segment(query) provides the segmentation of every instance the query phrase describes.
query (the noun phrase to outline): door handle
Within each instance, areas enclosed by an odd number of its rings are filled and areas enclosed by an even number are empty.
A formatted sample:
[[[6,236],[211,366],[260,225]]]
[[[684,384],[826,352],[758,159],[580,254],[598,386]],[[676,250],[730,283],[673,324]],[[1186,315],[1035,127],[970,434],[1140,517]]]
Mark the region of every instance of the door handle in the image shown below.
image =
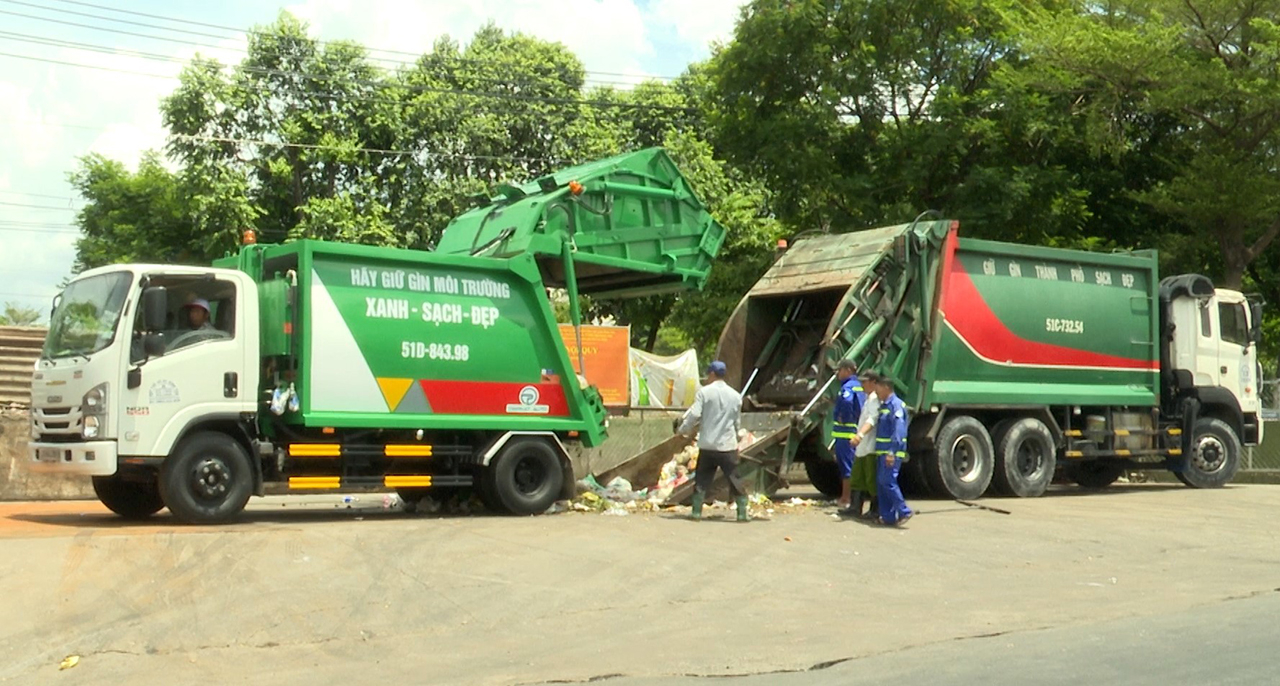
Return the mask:
[[[1228,373],[1228,367],[1224,366],[1220,367],[1220,371],[1223,375]]]
[[[224,374],[224,397],[229,398],[234,398],[238,396],[238,374],[235,372],[228,372]]]

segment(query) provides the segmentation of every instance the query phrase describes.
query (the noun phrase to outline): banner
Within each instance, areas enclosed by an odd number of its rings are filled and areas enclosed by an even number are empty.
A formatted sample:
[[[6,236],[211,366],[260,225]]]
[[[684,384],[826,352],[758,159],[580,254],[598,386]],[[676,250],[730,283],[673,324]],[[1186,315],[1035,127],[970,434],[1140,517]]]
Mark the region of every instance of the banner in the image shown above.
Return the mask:
[[[658,356],[633,348],[630,352],[631,380],[631,406],[636,407],[681,408],[691,406],[701,381],[695,351],[691,349],[674,356]]]
[[[585,361],[587,381],[598,389],[606,406],[615,407],[626,407],[629,400],[629,327],[582,325],[581,330],[583,354]],[[559,328],[575,372],[581,374],[574,326],[560,323]]]

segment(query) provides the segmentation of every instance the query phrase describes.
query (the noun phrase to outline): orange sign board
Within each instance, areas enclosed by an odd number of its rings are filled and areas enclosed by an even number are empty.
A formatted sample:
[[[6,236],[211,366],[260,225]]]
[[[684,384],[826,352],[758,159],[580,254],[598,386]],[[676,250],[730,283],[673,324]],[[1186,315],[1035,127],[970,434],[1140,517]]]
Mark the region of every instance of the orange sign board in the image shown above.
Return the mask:
[[[597,388],[606,406],[624,407],[629,405],[630,351],[629,327],[583,325],[581,329],[582,351],[586,369],[585,378]],[[576,336],[572,325],[560,324],[559,328],[575,372],[581,374]]]

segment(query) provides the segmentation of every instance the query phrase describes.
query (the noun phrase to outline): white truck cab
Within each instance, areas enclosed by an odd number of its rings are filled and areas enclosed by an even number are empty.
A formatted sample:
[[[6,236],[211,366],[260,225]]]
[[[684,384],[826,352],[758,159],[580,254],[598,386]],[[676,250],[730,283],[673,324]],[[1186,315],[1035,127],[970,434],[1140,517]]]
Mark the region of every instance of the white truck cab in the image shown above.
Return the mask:
[[[30,469],[105,477],[118,474],[122,464],[151,464],[170,454],[181,438],[211,421],[239,422],[256,411],[259,336],[257,287],[249,276],[234,270],[166,265],[118,265],[87,271],[73,280],[55,302],[45,346],[36,365],[32,386]]]

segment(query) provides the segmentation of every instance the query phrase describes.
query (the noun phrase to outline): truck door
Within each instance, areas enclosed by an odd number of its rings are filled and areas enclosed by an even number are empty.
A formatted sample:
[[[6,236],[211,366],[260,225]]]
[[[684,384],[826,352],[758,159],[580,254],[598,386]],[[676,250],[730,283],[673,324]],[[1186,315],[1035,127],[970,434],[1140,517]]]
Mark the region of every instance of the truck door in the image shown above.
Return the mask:
[[[1257,412],[1258,392],[1256,374],[1256,346],[1251,344],[1246,304],[1244,300],[1219,295],[1217,308],[1219,324],[1219,384],[1234,394],[1239,401],[1244,413]]]
[[[257,331],[247,314],[256,314],[256,308],[244,296],[253,286],[243,274],[213,270],[217,274],[150,274],[151,286],[165,286],[169,295],[168,322],[163,333],[165,350],[161,356],[147,358],[140,338],[135,337],[122,383],[121,455],[167,456],[185,428],[197,421],[219,418],[233,419],[255,410]]]
[[[1218,355],[1221,343],[1218,333],[1220,329],[1219,322],[1219,312],[1214,299],[1208,299],[1198,302],[1199,330],[1196,339],[1196,355],[1194,371],[1195,385],[1201,387],[1216,387],[1221,385],[1223,367]]]

